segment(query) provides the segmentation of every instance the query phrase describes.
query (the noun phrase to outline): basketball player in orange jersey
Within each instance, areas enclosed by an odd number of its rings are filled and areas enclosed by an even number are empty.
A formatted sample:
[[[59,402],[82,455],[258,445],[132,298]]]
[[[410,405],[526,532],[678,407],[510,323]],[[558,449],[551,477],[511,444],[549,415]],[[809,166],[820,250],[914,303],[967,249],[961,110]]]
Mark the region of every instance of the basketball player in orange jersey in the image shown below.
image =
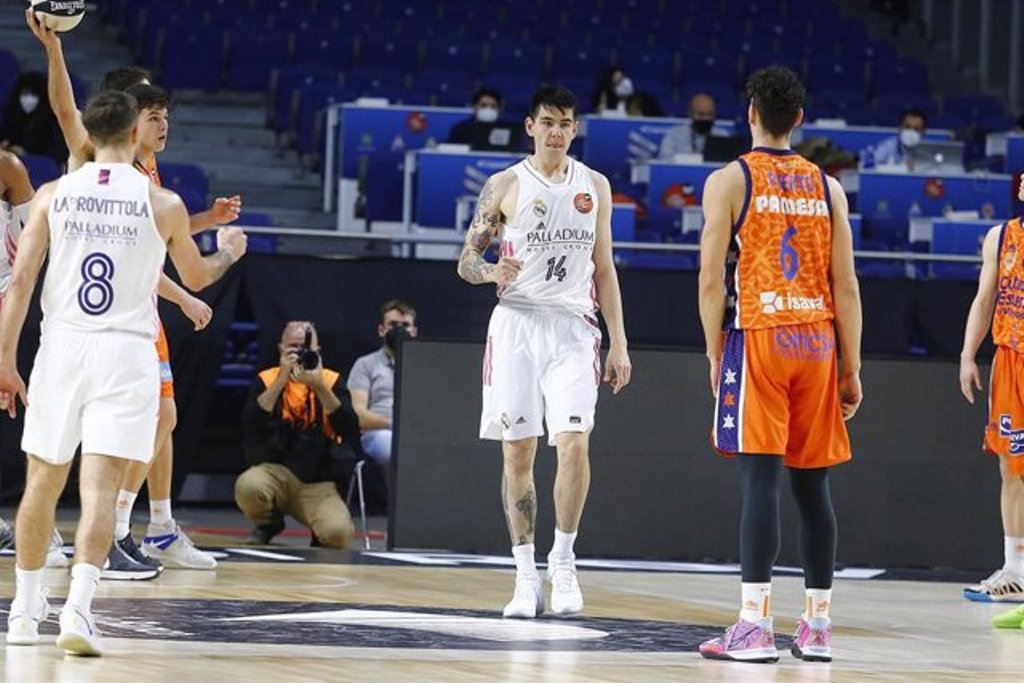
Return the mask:
[[[982,449],[998,456],[1002,482],[1000,501],[1004,538],[1004,565],[979,584],[965,588],[963,597],[978,602],[1024,602],[1024,228],[1019,217],[989,230],[982,246],[983,260],[978,289],[967,319],[961,356],[959,377],[961,392],[970,403],[974,404],[974,388],[983,389],[975,355],[990,325],[996,352],[992,368],[988,419]],[[1024,185],[1018,195],[1024,199]],[[1017,625],[1024,620],[1023,610]]]
[[[159,420],[154,457],[147,467],[144,462],[127,467],[117,503],[118,519],[116,531],[117,538],[111,549],[111,565],[105,572],[105,578],[126,579],[153,578],[161,568],[160,562],[139,551],[129,533],[131,510],[143,481],[148,481],[150,501],[150,522],[147,537],[159,539],[159,544],[145,549],[173,566],[208,569],[217,566],[214,558],[198,551],[173,520],[170,497],[172,480],[173,448],[171,436],[176,420],[173,385],[167,341],[161,326],[158,344],[162,382]],[[47,50],[49,99],[60,124],[70,151],[69,170],[74,170],[93,157],[94,153],[74,101],[71,83],[58,34],[42,26],[31,11],[26,11],[26,23]],[[167,128],[166,111],[160,115],[143,112],[140,116],[140,139],[152,138],[147,151],[137,156],[135,167],[159,183],[155,154],[166,144]],[[192,296],[164,274],[160,281],[160,296],[176,303],[199,331],[209,322],[212,312],[204,302]],[[190,216],[190,228],[194,234],[211,227],[237,220],[242,201],[236,196],[229,198],[217,198],[210,210]],[[124,88],[141,83],[148,83],[148,74],[142,69],[117,69],[105,78],[105,84]]]
[[[861,402],[860,367],[861,311],[854,266],[847,200],[838,182],[790,149],[791,132],[802,120],[805,89],[792,71],[774,66],[757,72],[748,80],[748,119],[755,148],[708,178],[704,191],[705,224],[702,235],[699,306],[710,365],[711,388],[716,400],[713,440],[716,450],[739,460],[743,499],[741,522],[742,607],[739,620],[721,636],[701,644],[699,653],[708,658],[760,662],[777,662],[770,606],[771,571],[780,545],[778,502],[781,469],[787,467],[800,515],[800,550],[805,572],[806,602],[791,652],[803,660],[831,661],[831,626],[829,612],[836,546],[836,522],[829,491],[828,469],[852,457],[844,420],[852,417]],[[842,353],[841,367],[837,360],[837,344]]]
[[[534,144],[534,153],[522,162],[490,177],[485,185],[459,261],[458,275],[471,284],[496,283],[498,300],[489,324],[483,372],[483,406],[479,437],[501,441],[504,464],[501,491],[517,571],[513,598],[504,609],[504,617],[535,618],[544,608],[543,587],[536,568],[534,541],[536,506],[533,472],[538,437],[547,430],[549,444],[556,447],[558,465],[554,488],[556,524],[547,570],[551,586],[551,610],[566,616],[583,610],[583,599],[576,575],[573,547],[590,483],[589,445],[600,381],[601,332],[595,316],[599,306],[611,337],[604,378],[616,394],[630,382],[631,369],[622,314],[621,297],[611,249],[611,190],[606,178],[566,155],[579,126],[576,95],[562,87],[542,87],[534,94],[525,127]],[[486,263],[482,254],[499,234],[503,240],[498,264]]]

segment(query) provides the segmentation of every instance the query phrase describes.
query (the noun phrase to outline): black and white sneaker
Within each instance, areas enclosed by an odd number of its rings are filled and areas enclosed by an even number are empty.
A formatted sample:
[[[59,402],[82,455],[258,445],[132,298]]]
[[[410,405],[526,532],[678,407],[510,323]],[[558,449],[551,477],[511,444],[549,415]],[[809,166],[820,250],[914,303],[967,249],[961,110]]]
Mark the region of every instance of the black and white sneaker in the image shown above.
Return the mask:
[[[143,553],[134,542],[132,535],[129,532],[125,537],[115,542],[125,554],[132,559],[141,564],[155,569],[159,572],[163,572],[164,566],[158,559],[150,557]]]
[[[101,573],[101,578],[111,580],[149,580],[158,576],[160,572],[158,569],[145,565],[135,560],[123,550],[119,542],[112,542],[108,556]]]

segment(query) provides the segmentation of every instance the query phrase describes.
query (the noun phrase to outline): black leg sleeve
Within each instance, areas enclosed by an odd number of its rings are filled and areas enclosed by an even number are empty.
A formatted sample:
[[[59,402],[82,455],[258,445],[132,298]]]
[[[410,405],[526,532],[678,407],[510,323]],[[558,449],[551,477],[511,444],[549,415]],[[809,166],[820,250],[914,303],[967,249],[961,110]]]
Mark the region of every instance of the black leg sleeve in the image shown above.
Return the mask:
[[[771,581],[772,567],[779,553],[780,541],[779,500],[779,482],[783,459],[778,456],[741,454],[739,458],[741,471],[742,501],[740,540],[740,553],[743,583],[767,583]]]
[[[837,523],[831,499],[827,468],[799,469],[790,469],[792,491],[799,510],[800,520],[800,552],[805,574],[805,587],[812,589],[830,589],[832,585],[837,544]]]

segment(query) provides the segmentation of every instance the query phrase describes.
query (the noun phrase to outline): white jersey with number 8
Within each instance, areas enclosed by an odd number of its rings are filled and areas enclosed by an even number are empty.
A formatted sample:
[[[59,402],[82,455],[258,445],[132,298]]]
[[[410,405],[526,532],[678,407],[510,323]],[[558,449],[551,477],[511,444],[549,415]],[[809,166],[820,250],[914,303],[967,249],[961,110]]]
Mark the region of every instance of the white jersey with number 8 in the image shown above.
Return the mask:
[[[126,163],[88,163],[59,180],[49,208],[49,264],[42,293],[43,331],[55,330],[124,332],[156,339],[158,327],[156,300],[159,278],[166,256],[166,244],[157,229],[150,200],[150,180]]]
[[[590,170],[581,163],[569,158],[565,181],[555,184],[545,177],[526,159],[512,167],[518,181],[518,199],[514,214],[503,229],[501,254],[521,260],[522,268],[516,280],[497,289],[501,303],[528,309],[554,309],[576,314],[592,316],[597,309],[593,256],[597,227],[598,197]]]

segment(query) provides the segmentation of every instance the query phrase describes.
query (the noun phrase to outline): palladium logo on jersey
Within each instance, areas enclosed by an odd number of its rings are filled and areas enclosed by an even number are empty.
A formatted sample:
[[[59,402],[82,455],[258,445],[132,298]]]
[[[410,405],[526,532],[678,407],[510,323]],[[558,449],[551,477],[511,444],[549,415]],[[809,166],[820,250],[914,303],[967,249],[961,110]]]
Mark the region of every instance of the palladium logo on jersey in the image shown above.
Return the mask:
[[[760,292],[760,301],[762,308],[762,313],[769,314],[790,310],[825,310],[824,295],[813,297],[792,296],[786,293],[780,294],[774,291]]]

